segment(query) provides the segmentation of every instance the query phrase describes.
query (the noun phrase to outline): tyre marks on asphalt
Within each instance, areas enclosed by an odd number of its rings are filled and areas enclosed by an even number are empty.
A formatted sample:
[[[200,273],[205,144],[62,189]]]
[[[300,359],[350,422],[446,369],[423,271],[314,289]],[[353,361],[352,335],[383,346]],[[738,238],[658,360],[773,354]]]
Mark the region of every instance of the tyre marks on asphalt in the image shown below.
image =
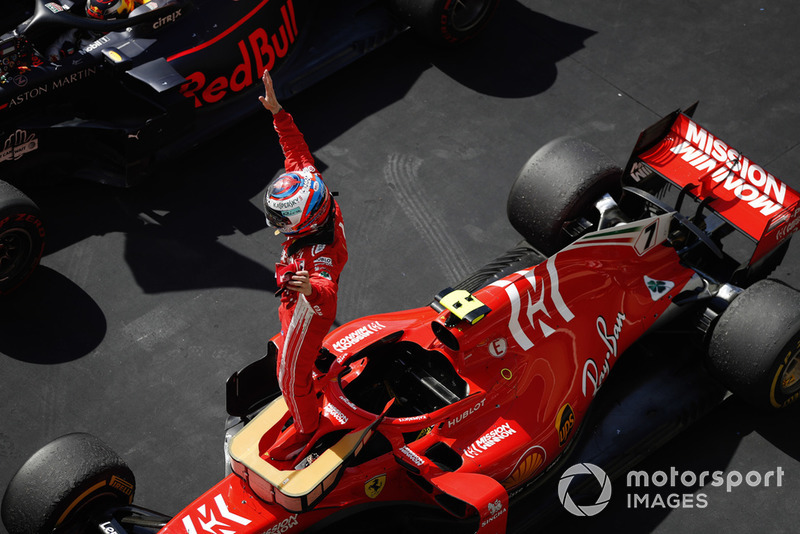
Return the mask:
[[[40,431],[43,436],[51,437],[63,433],[61,422],[63,418],[68,417],[64,412],[70,410],[73,405],[66,390],[58,385],[60,384],[69,383],[70,374],[60,366],[46,367],[39,376],[40,384],[37,388],[39,393],[37,396],[39,408],[35,409],[35,413],[43,414],[37,424],[36,430]]]
[[[468,276],[473,270],[466,258],[463,248],[451,237],[444,219],[430,199],[421,194],[426,188],[420,187],[419,180],[419,170],[424,160],[416,156],[405,154],[390,154],[383,172],[383,177],[399,204],[402,210],[422,239],[431,250],[431,257],[442,269],[446,279],[455,282]]]
[[[147,351],[152,351],[159,342],[163,341],[188,328],[189,324],[179,313],[175,313],[170,305],[164,304],[158,306],[136,319],[126,324],[123,328],[124,334]]]

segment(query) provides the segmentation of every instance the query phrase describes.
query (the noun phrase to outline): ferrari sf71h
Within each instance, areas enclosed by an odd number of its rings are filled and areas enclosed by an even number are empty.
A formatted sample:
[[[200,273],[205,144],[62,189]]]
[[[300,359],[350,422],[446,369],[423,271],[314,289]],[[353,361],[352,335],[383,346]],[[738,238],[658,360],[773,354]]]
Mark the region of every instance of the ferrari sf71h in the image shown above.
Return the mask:
[[[593,147],[572,137],[554,140],[536,152],[521,171],[508,197],[510,223],[526,238],[518,248],[461,283],[438,294],[427,307],[365,317],[331,331],[320,354],[313,384],[320,398],[321,426],[295,461],[275,461],[267,451],[284,433],[292,431],[284,398],[267,386],[279,345],[272,341],[267,356],[232,376],[228,383],[227,476],[171,519],[133,505],[134,478],[121,459],[90,435],[64,435],[31,458],[11,481],[2,506],[3,520],[11,533],[95,528],[111,533],[157,531],[167,534],[298,532],[338,526],[372,510],[406,509],[405,522],[421,518],[451,532],[456,526],[479,532],[504,532],[526,514],[531,504],[514,506],[529,490],[563,469],[577,438],[622,358],[631,357],[643,337],[682,317],[692,320],[707,349],[703,365],[732,393],[766,409],[787,407],[800,396],[800,294],[767,276],[780,260],[797,225],[800,197],[790,187],[692,120],[694,108],[669,115],[642,133],[624,170]]]

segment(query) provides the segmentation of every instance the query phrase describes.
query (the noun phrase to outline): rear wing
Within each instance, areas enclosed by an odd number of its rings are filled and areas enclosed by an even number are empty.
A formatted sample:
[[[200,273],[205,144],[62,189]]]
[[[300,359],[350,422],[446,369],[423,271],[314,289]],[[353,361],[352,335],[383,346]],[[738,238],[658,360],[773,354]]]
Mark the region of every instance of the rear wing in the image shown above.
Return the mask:
[[[641,133],[624,175],[637,182],[656,173],[699,202],[702,207],[715,213],[756,244],[749,262],[750,266],[762,259],[800,228],[800,195],[785,183],[697,124],[691,118],[695,105],[685,112],[676,111]]]

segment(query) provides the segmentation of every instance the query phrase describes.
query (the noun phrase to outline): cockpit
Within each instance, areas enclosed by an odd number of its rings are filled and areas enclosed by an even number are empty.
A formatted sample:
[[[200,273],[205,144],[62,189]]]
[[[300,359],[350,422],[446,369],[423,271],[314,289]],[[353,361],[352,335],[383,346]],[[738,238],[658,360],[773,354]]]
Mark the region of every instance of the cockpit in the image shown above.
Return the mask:
[[[410,417],[427,414],[457,402],[469,395],[469,384],[458,375],[449,359],[441,351],[428,350],[413,342],[401,341],[389,343],[377,343],[359,352],[358,359],[340,376],[345,396],[358,407],[372,413],[380,413],[390,399],[396,399],[386,415],[393,418]],[[351,379],[347,378],[352,375],[358,375]]]

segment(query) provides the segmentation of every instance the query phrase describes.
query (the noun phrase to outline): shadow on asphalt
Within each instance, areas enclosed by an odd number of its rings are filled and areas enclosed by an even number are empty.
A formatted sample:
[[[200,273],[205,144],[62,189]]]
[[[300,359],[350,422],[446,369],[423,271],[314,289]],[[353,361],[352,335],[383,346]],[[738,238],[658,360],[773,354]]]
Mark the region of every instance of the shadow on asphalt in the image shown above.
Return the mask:
[[[57,364],[76,360],[92,352],[104,339],[107,327],[105,315],[95,301],[77,285],[64,276],[46,266],[40,266],[22,288],[5,297],[0,312],[0,353],[21,361],[37,364]]]

